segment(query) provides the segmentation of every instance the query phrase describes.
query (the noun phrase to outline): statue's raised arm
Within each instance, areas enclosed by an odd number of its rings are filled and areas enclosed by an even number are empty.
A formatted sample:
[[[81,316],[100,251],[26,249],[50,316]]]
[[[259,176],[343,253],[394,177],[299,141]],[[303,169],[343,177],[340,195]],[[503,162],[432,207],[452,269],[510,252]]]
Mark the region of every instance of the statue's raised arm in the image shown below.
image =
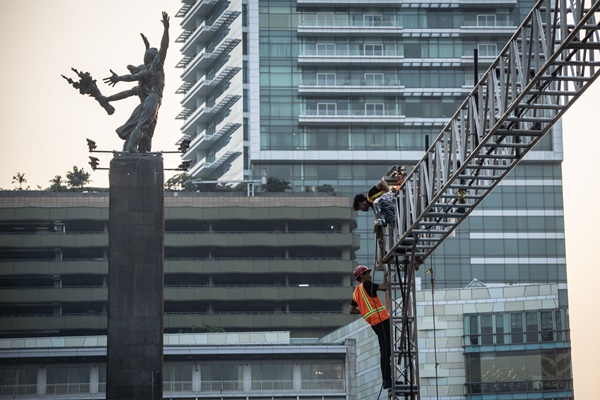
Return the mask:
[[[164,64],[166,57],[167,50],[169,45],[169,35],[168,31],[170,26],[169,17],[166,12],[162,12],[162,23],[164,28],[161,42],[161,46],[159,52],[160,61]]]
[[[81,82],[75,82],[69,78],[63,76],[66,80],[83,94],[88,94],[96,98],[110,115],[114,110],[109,102],[119,100],[133,96],[138,96],[140,101],[125,124],[116,129],[117,134],[125,141],[123,151],[135,153],[140,152],[144,153],[151,151],[151,143],[157,121],[158,111],[162,102],[162,96],[165,84],[164,64],[169,43],[169,35],[168,31],[170,26],[169,17],[166,12],[162,12],[162,24],[164,28],[159,50],[150,46],[148,39],[142,33],[141,36],[145,46],[144,63],[138,66],[128,65],[129,74],[120,75],[110,69],[111,75],[104,79],[104,83],[113,86],[120,82],[137,82],[137,86],[109,96],[103,96],[98,89],[94,81],[88,73],[78,73]]]

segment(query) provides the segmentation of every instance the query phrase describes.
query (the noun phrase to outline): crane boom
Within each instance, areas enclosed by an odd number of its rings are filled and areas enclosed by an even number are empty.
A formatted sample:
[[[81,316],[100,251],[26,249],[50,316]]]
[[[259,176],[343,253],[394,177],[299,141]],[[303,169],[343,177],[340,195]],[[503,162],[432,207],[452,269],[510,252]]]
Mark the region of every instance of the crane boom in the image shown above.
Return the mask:
[[[467,217],[543,137],[600,74],[600,0],[539,0],[494,61],[407,177],[402,187],[394,195],[396,223],[378,227],[384,236],[378,238],[381,251],[376,267],[387,269],[390,284],[391,324],[394,384],[391,391],[392,398],[419,399],[415,287],[415,270]]]

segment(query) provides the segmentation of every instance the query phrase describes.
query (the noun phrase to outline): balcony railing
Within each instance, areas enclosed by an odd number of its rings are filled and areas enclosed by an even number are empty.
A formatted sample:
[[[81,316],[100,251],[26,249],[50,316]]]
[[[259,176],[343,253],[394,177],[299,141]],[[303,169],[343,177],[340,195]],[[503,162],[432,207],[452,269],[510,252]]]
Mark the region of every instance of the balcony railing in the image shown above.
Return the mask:
[[[389,27],[393,27],[402,28],[402,26],[399,22],[392,20],[367,21],[333,20],[322,20],[306,19],[302,19],[299,24],[299,27],[361,27],[368,28]]]
[[[252,380],[251,387],[253,391],[277,391],[275,392],[284,391],[293,391],[293,380]]]
[[[395,79],[382,79],[376,80],[360,79],[340,79],[325,81],[314,79],[305,79],[301,81],[301,86],[313,87],[333,87],[356,86],[363,86],[386,87],[397,87],[401,86],[400,82]]]
[[[33,395],[37,395],[37,384],[26,384],[22,385],[0,385],[0,398],[16,398],[22,396]]]
[[[378,110],[374,111],[358,110],[328,110],[326,111],[314,109],[307,109],[300,113],[307,116],[318,116],[327,117],[331,116],[368,117],[389,116],[398,117],[405,116],[398,110]]]
[[[299,56],[327,56],[334,57],[338,56],[349,57],[354,57],[358,56],[363,57],[401,57],[405,54],[402,50],[396,49],[380,49],[382,50],[374,49],[333,49],[329,50],[311,49],[300,49]]]
[[[344,384],[343,380],[339,379],[323,379],[321,380],[302,380],[302,390],[327,391],[344,391]]]
[[[571,379],[552,379],[550,380],[538,380],[522,381],[500,382],[492,382],[470,383],[466,384],[468,394],[489,394],[523,392],[534,392],[538,393],[544,391],[568,391],[573,390],[573,383]]]
[[[233,381],[201,381],[201,392],[237,392],[242,391],[243,387],[243,382],[240,380]]]
[[[185,392],[191,392],[193,389],[193,382],[191,381],[164,381],[163,384],[163,392],[176,392],[180,393]]]
[[[63,384],[46,384],[46,395],[64,395],[77,394],[90,393],[90,383],[65,383]]]

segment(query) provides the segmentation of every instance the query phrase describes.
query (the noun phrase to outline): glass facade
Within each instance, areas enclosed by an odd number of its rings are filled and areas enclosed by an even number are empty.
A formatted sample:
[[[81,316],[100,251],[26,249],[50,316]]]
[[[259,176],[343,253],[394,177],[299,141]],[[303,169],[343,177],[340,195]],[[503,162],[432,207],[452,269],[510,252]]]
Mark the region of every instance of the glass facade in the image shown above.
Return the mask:
[[[295,1],[261,0],[247,2],[242,17],[246,35],[244,62],[248,111],[244,122],[248,140],[248,176],[253,179],[275,177],[290,181],[294,191],[303,192],[325,184],[334,186],[336,195],[351,198],[357,193],[366,193],[392,165],[406,165],[409,173],[473,87],[475,82],[497,55],[534,5],[534,1],[494,0],[477,4],[463,1],[392,2],[299,0]],[[424,289],[432,287],[426,269],[435,267],[437,288],[463,288],[475,279],[489,284],[548,283],[566,283],[566,266],[562,193],[562,128],[559,123],[496,188],[457,230],[456,234],[441,244],[418,272]],[[373,237],[373,214],[359,212],[357,232],[361,239],[355,263],[373,266],[376,252]],[[510,320],[495,321],[493,328],[509,330]],[[527,342],[527,316],[523,316],[523,341]],[[567,308],[566,290],[562,290],[560,307]]]
[[[505,396],[512,393],[530,393],[534,396],[518,398],[572,398],[572,384],[570,364],[570,352],[566,349],[551,349],[539,351],[517,351],[470,354],[467,358],[467,399],[478,398],[477,394],[500,394]],[[545,392],[545,396],[541,397],[541,392]],[[549,393],[553,393],[553,397],[548,397]],[[536,392],[540,397],[535,396]]]
[[[466,377],[467,399],[483,398],[497,393],[505,396],[509,394],[516,396],[511,398],[541,398],[572,399],[573,391],[568,313],[567,309],[544,309],[502,313],[468,314],[464,315],[464,323],[466,359]]]
[[[338,400],[345,398],[345,360],[316,361],[310,358],[296,362],[282,360],[278,354],[273,360],[263,359],[224,362],[174,361],[166,361],[163,368],[163,388],[165,396],[182,397],[189,396],[207,399],[219,398],[225,396],[261,399],[263,394],[268,394],[270,399],[289,399],[285,395],[308,400],[313,399],[310,393],[325,394],[327,399]],[[10,368],[0,367],[0,397],[5,397],[46,395],[56,399],[62,396],[79,399],[105,393],[106,383],[106,367],[103,362],[92,366],[82,360],[79,365],[39,364],[24,367]]]
[[[325,184],[334,186],[337,195],[352,197],[355,193],[366,192],[393,165],[417,163],[425,149],[457,109],[474,83],[474,50],[478,55],[477,70],[483,72],[534,5],[533,1],[492,1],[478,7],[464,5],[457,1],[449,7],[407,2],[386,5],[356,2],[333,3],[302,0],[295,2],[263,0],[256,2],[197,1],[183,19],[183,76],[185,93],[184,136],[192,140],[192,145],[185,157],[195,160],[190,175],[218,179],[275,177],[290,181],[294,191],[303,192]],[[528,233],[543,230],[562,234],[561,131],[560,126],[537,146],[532,155],[490,195],[478,212],[461,227],[456,241],[436,254],[436,265],[460,265],[471,270],[462,280],[450,275],[445,281],[450,285],[459,285],[476,278],[487,281],[541,279],[536,272],[502,274],[494,272],[472,259],[495,257],[500,253],[521,257],[550,257],[560,262],[550,264],[549,280],[564,279],[564,238],[560,235],[548,238],[531,237]],[[371,216],[360,212],[358,233],[361,237],[361,248],[357,254],[357,263],[370,265],[374,259]],[[471,244],[469,235],[489,232],[511,232],[519,237],[502,239],[502,246],[484,236]],[[196,118],[193,109],[212,107],[221,99],[231,99],[214,114]],[[189,61],[226,42],[224,51],[206,61]],[[517,215],[480,216],[490,210],[514,211]],[[221,83],[210,85],[206,81],[221,74],[227,76]],[[457,249],[466,257],[458,261],[455,256]]]
[[[566,309],[545,309],[545,310],[487,314],[477,314],[465,315],[465,345],[470,352],[476,350],[470,346],[495,346],[521,344],[533,345],[543,343],[562,342],[563,347],[570,339],[568,321],[568,314]]]

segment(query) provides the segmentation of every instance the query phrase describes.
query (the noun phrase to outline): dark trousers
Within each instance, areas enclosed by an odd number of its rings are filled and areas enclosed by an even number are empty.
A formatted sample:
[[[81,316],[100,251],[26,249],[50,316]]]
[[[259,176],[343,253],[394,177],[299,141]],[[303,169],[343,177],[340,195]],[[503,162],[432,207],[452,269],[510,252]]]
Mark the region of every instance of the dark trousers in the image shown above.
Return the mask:
[[[391,353],[390,322],[389,318],[377,324],[372,326],[372,328],[377,335],[379,344],[380,352],[380,361],[382,376],[383,381],[391,381]]]

